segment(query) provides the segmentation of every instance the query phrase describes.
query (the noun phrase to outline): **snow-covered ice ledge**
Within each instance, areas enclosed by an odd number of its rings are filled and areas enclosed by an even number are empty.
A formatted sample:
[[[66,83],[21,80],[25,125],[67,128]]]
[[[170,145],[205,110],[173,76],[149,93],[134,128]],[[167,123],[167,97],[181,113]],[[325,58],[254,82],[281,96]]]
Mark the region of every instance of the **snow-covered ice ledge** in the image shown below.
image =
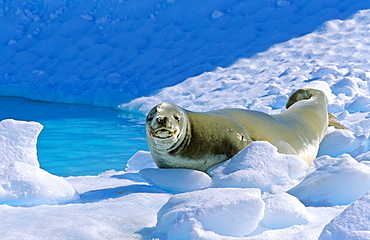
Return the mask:
[[[42,204],[62,204],[70,202],[79,198],[79,194],[65,179],[51,174],[40,168],[37,158],[36,145],[38,136],[42,128],[41,124],[34,122],[26,122],[11,120],[0,121],[0,204],[5,204],[13,206],[30,206]]]

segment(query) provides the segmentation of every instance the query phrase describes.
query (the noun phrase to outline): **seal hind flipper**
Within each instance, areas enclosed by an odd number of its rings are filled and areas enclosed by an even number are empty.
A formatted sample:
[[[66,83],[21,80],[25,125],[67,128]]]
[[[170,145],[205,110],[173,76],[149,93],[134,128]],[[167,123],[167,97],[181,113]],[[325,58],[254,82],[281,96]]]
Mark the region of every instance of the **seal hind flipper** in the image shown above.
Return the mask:
[[[351,131],[351,130],[344,126],[339,123],[338,122],[337,118],[333,115],[330,113],[328,113],[328,116],[329,122],[328,126],[332,126],[337,129],[341,129]]]

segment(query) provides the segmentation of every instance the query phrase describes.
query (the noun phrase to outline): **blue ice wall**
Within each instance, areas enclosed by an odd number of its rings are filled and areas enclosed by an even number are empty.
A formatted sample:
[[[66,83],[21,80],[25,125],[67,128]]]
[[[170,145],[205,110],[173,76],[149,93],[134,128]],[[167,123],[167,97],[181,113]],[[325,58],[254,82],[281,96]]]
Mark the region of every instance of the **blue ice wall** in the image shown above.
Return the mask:
[[[265,50],[277,43],[312,32],[324,22],[335,18],[344,19],[361,9],[370,8],[370,0],[309,0],[166,0],[42,0],[0,0],[0,95],[25,97],[40,100],[114,106],[140,96],[153,94],[161,88],[176,84],[188,78],[216,68],[228,66],[240,58],[246,58]]]

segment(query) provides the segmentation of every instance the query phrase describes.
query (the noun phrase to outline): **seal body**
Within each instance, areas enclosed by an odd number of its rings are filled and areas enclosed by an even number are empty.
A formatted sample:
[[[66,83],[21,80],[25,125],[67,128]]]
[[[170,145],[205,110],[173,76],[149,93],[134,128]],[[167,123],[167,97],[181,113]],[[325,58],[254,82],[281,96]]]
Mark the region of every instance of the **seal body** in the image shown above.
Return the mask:
[[[322,91],[311,89],[300,89],[291,96],[287,104],[287,110],[277,115],[271,115],[258,111],[239,109],[224,109],[200,113],[189,111],[170,103],[162,103],[156,106],[148,113],[146,126],[147,140],[153,159],[159,168],[185,168],[203,171],[216,164],[229,159],[253,141],[267,141],[277,147],[280,153],[296,155],[304,159],[311,165],[317,154],[319,145],[326,132],[328,125],[327,98]]]

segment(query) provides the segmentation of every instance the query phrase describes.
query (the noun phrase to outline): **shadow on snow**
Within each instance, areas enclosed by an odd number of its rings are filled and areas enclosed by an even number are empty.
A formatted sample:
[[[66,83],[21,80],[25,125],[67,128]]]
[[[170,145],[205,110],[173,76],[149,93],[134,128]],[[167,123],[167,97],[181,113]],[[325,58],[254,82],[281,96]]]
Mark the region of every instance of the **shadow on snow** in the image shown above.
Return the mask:
[[[83,0],[72,3],[68,1],[56,4],[42,1],[28,1],[24,5],[15,1],[8,4],[0,16],[0,27],[8,33],[0,36],[0,84],[7,88],[0,87],[0,94],[8,94],[57,101],[68,101],[72,98],[81,103],[90,103],[95,101],[97,96],[101,102],[123,103],[137,97],[152,94],[161,89],[181,82],[188,78],[216,68],[229,66],[241,58],[248,58],[271,47],[272,45],[305,35],[320,28],[324,22],[334,19],[346,19],[358,11],[370,8],[370,1],[364,0],[314,0],[310,1],[302,0],[279,1],[275,0],[255,1],[248,0],[216,1],[212,0],[168,1],[164,0],[146,1],[101,1]],[[45,86],[54,91],[45,90]]]

